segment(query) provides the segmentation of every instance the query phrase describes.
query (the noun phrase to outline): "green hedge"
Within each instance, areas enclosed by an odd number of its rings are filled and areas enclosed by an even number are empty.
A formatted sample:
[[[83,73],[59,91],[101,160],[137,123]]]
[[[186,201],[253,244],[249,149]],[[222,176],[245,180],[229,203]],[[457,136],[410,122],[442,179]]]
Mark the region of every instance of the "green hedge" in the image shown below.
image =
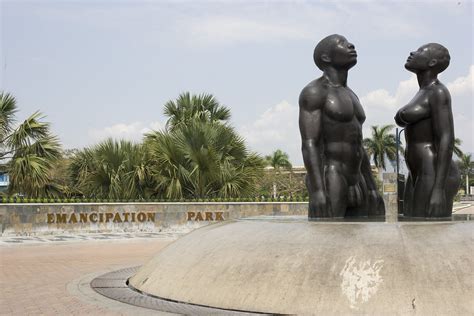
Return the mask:
[[[0,197],[0,203],[77,203],[106,203],[110,202],[119,203],[148,202],[177,202],[175,203],[184,202],[299,202],[308,201],[308,197],[298,196],[281,198],[276,200],[271,197],[254,197],[232,198],[225,199],[223,198],[177,199],[173,200],[167,199],[113,199],[87,198],[32,198],[13,196],[15,197],[4,197]]]

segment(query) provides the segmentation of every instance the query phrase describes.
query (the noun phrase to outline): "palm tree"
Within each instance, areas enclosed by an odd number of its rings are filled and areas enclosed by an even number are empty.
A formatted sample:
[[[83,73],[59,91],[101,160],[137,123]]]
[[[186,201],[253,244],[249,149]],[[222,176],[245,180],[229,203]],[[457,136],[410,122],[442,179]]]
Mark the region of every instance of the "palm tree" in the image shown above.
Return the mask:
[[[277,149],[273,154],[265,156],[265,161],[267,165],[273,167],[273,171],[272,175],[273,181],[272,187],[272,191],[273,198],[277,198],[278,193],[277,192],[277,179],[281,168],[287,169],[291,169],[292,167],[288,154],[279,149]],[[290,181],[291,179],[291,173],[290,175]]]
[[[263,160],[257,155],[248,151],[243,140],[227,122],[230,118],[230,110],[221,104],[210,94],[192,95],[187,92],[182,94],[174,101],[170,101],[165,104],[164,113],[168,118],[165,130],[152,132],[145,136],[145,146],[148,152],[152,175],[156,185],[155,192],[168,198],[175,198],[234,197],[250,195],[254,193],[256,182],[263,173]]]
[[[265,160],[267,164],[267,165],[271,166],[276,170],[282,168],[290,169],[292,167],[288,154],[279,149],[277,149],[273,154],[265,156]]]
[[[461,139],[457,138],[455,138],[454,143],[454,147],[453,151],[455,155],[459,158],[462,158],[463,154],[463,153],[460,147],[462,143]]]
[[[369,157],[372,157],[375,165],[378,169],[383,168],[381,169],[386,170],[385,162],[386,158],[390,161],[394,161],[396,158],[396,151],[397,149],[395,136],[390,132],[394,127],[394,125],[385,125],[381,127],[377,126],[372,126],[372,138],[364,138],[363,143]]]
[[[212,122],[219,121],[223,122],[230,119],[230,110],[224,106],[220,105],[218,101],[210,94],[191,95],[188,91],[179,95],[175,101],[171,100],[166,103],[164,107],[164,114],[169,118],[166,124],[167,130],[172,130],[193,120],[198,120],[202,122]]]
[[[471,160],[471,154],[463,154],[459,162],[459,167],[461,171],[461,172],[465,177],[465,181],[466,195],[470,194],[469,193],[469,176],[473,171],[473,166],[474,162],[472,161]]]
[[[50,195],[54,193],[54,186],[51,182],[50,172],[54,167],[55,162],[61,157],[61,152],[59,140],[51,134],[49,123],[43,122],[44,117],[40,112],[36,112],[29,117],[17,127],[13,128],[15,121],[15,114],[17,111],[16,101],[14,97],[7,93],[0,92],[0,172],[8,172],[10,179],[9,192],[22,194],[35,197],[41,195]]]
[[[253,194],[256,181],[261,175],[263,171],[263,162],[261,158],[246,149],[243,139],[236,134],[232,127],[216,122],[202,121],[198,119],[174,127],[173,131],[156,131],[146,135],[145,144],[149,152],[151,172],[156,184],[156,191],[168,198],[174,198],[237,197]]]
[[[12,126],[14,122],[14,116],[17,111],[16,106],[16,101],[13,96],[7,93],[1,92],[0,95],[0,144],[2,147],[2,151],[0,154],[3,154],[3,150],[5,150],[5,142],[12,130]]]
[[[96,145],[78,152],[73,157],[70,165],[71,179],[76,190],[87,197],[115,199],[141,199],[149,197],[152,193],[150,189],[152,186],[147,163],[147,157],[145,148],[139,144],[134,144],[126,140],[115,141],[110,138]]]

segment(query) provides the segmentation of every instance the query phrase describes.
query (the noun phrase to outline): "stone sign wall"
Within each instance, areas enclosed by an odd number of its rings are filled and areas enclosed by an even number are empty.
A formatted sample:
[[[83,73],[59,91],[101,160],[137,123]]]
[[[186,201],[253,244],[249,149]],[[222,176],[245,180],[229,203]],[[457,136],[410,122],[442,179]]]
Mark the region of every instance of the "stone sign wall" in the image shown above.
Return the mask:
[[[113,232],[155,231],[191,224],[199,226],[218,221],[222,221],[244,217],[262,215],[307,215],[307,202],[284,202],[278,203],[232,202],[230,203],[96,203],[45,204],[0,204],[0,235],[4,236],[19,235],[58,234],[62,233]]]
[[[397,173],[383,173],[383,197],[385,205],[386,212],[385,217],[387,222],[396,222],[398,219],[398,202]]]

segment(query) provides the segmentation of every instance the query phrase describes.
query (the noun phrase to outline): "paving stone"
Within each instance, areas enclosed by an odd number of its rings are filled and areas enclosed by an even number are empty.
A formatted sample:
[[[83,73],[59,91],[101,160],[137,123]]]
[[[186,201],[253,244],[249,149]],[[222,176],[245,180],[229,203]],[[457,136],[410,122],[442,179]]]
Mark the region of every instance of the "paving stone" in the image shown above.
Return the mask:
[[[86,275],[103,271],[115,271],[125,266],[134,267],[144,264],[161,249],[173,240],[149,239],[105,241],[87,240],[56,242],[50,242],[51,236],[45,236],[49,238],[47,242],[40,242],[31,237],[31,241],[0,241],[0,315],[98,315],[102,316],[111,315],[141,315],[105,307],[94,300],[89,300],[67,290],[68,284]],[[118,279],[124,277],[119,273],[114,272],[110,275]]]

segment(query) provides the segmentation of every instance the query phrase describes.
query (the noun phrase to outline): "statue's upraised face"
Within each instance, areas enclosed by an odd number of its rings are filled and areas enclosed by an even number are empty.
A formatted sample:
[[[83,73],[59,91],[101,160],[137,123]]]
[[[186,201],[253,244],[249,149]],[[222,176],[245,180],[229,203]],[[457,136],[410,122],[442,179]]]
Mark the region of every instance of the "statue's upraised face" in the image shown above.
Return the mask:
[[[405,64],[405,68],[410,71],[415,73],[419,73],[428,70],[432,70],[438,73],[446,69],[449,64],[450,58],[448,50],[443,46],[439,44],[435,43],[432,43],[421,46],[417,51],[411,52]]]
[[[331,61],[329,62],[333,67],[338,68],[348,69],[354,66],[357,62],[357,54],[354,45],[348,41],[345,37],[341,36],[335,38],[332,47],[330,48],[329,55]]]
[[[430,49],[429,45],[423,45],[417,50],[410,53],[405,64],[405,68],[410,71],[415,72],[423,71],[429,69],[429,63],[431,59]]]
[[[337,34],[333,34],[320,41],[316,47],[314,53],[314,59],[317,66],[322,70],[329,66],[339,69],[348,69],[354,66],[357,62],[357,54],[353,44],[347,41],[345,37]]]

